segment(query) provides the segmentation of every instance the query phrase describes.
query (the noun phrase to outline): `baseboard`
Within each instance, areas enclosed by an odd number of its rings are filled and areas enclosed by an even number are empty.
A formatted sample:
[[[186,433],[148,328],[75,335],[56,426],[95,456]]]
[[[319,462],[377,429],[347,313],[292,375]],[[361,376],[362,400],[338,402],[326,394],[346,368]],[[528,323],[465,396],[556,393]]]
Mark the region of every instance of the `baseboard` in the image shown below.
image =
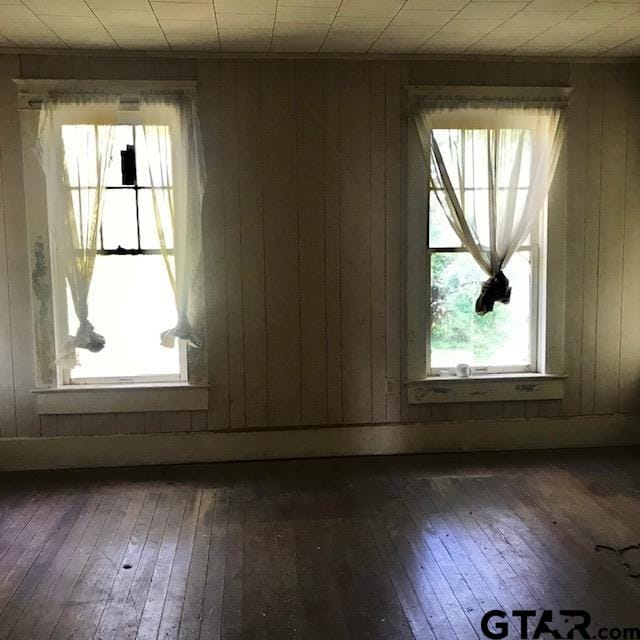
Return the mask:
[[[636,416],[611,415],[604,416],[428,423],[393,424],[236,432],[205,432],[91,436],[77,436],[0,439],[0,471],[68,468],[128,466],[270,459],[439,452],[451,452],[640,445],[640,418]]]

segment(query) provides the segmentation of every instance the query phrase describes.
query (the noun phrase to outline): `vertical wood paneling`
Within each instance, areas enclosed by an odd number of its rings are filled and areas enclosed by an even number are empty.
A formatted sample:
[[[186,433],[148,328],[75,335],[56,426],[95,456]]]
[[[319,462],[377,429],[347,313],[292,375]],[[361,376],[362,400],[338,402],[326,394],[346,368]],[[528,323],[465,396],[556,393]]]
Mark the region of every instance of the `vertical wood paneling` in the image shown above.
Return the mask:
[[[0,58],[0,80],[8,89],[1,102],[0,109],[0,121],[3,125],[0,129],[0,172],[2,181],[5,243],[0,248],[6,262],[8,281],[8,304],[2,312],[9,316],[12,346],[11,350],[14,388],[15,426],[8,434],[27,437],[40,435],[40,422],[35,410],[35,404],[32,392],[35,381],[35,358],[34,333],[30,293],[31,279],[22,169],[21,156],[22,145],[15,93],[11,80],[19,75],[20,64],[17,55]]]
[[[267,350],[265,307],[264,233],[263,176],[261,158],[261,142],[262,136],[260,112],[260,102],[256,98],[256,91],[260,86],[260,63],[253,61],[242,61],[237,64],[237,115],[238,193],[242,243],[242,299],[244,322],[245,407],[247,428],[265,427],[268,422]]]
[[[370,212],[371,219],[370,236],[371,282],[371,320],[372,422],[381,422],[386,421],[386,313],[386,230],[385,226],[386,208],[386,159],[385,155],[386,139],[386,74],[384,62],[375,62],[370,65]]]
[[[600,218],[600,191],[602,164],[601,154],[603,138],[604,69],[599,64],[590,69],[588,109],[587,170],[585,206],[584,257],[582,287],[584,303],[582,317],[581,390],[581,413],[587,415],[593,413],[595,396],[596,343],[596,319],[598,292],[598,274]]]
[[[58,416],[58,431],[64,418],[73,424],[74,419],[80,419],[80,431],[81,435],[111,435],[117,433],[116,416],[112,413],[101,414]]]
[[[10,311],[0,325],[0,435],[157,432],[163,430],[248,428],[409,420],[428,421],[542,417],[559,414],[560,403],[467,403],[408,407],[402,386],[405,171],[407,122],[405,84],[575,85],[568,120],[566,303],[566,343],[567,393],[560,410],[567,415],[639,410],[640,344],[635,327],[640,311],[640,193],[637,176],[640,171],[640,82],[637,65],[572,65],[543,62],[499,63],[372,61],[124,59],[102,56],[20,56],[0,57],[0,105],[5,125],[0,127],[0,223],[0,245],[10,251],[0,262],[0,297]],[[8,82],[20,72],[26,77],[199,79],[199,103],[209,177],[204,212],[210,406],[207,425],[203,414],[144,414],[102,417],[35,417],[32,400],[33,357],[28,296],[24,295],[29,275],[22,207],[19,163],[10,162],[20,138],[6,124],[15,120],[14,88]]]
[[[224,220],[222,204],[222,185],[220,177],[222,168],[220,110],[220,73],[218,61],[198,61],[199,88],[198,93],[202,132],[207,165],[207,186],[203,206],[203,248],[207,301],[207,341],[210,390],[209,403],[209,429],[226,429],[229,425],[229,352],[227,328],[226,265],[224,235]]]
[[[229,372],[229,416],[231,428],[243,428],[245,424],[245,384],[244,331],[242,264],[243,251],[239,207],[239,193],[242,187],[239,181],[238,168],[238,142],[237,133],[238,127],[237,92],[236,81],[237,77],[235,61],[223,61],[220,66],[221,80],[221,103],[222,137],[221,142],[222,164],[222,187],[226,281],[227,321]]]
[[[296,186],[295,103],[295,84],[294,61],[267,61],[262,63],[261,86],[265,231],[266,308],[268,351],[269,421],[271,426],[300,424],[301,408],[300,333],[298,227]]]
[[[328,424],[338,424],[342,422],[342,318],[340,268],[341,254],[340,231],[340,146],[339,63],[326,61],[323,65],[323,85],[324,167],[325,255],[325,294],[327,378],[326,385]]]
[[[0,137],[0,307],[6,311],[0,315],[0,437],[16,436],[15,392],[12,349],[13,339],[11,321],[11,314],[7,312],[10,308],[10,272],[8,258],[8,247],[7,224],[10,213],[11,202],[8,197],[9,193],[6,187],[6,179],[3,169],[3,157],[8,152]],[[8,57],[0,57],[0,81],[6,86],[15,67],[17,67],[18,60],[17,56],[12,58]],[[9,92],[8,89],[0,92],[0,113],[11,108],[13,98]]]
[[[103,56],[105,57],[93,57],[89,58],[89,77],[97,79],[111,79],[118,78],[119,60],[115,57]],[[160,66],[159,61],[155,59],[156,65]]]
[[[566,140],[568,161],[568,190],[571,195],[567,200],[567,238],[566,281],[567,285],[565,302],[566,318],[565,343],[565,358],[567,377],[563,402],[563,414],[568,415],[576,415],[580,413],[581,399],[582,362],[581,361],[583,323],[576,320],[582,318],[583,304],[583,283],[584,260],[587,151],[587,137],[589,113],[589,67],[585,65],[572,65],[570,83],[574,88],[567,113],[567,136]]]
[[[619,396],[620,412],[638,412],[640,408],[640,333],[637,328],[640,315],[640,231],[640,77],[637,67],[627,68],[627,81],[629,88],[629,108],[628,133],[626,147],[626,193],[623,250],[622,313],[620,344],[620,383]]]
[[[628,89],[624,68],[613,65],[606,69],[604,92],[602,165],[605,169],[601,175],[598,282],[596,341],[595,413],[615,413],[618,409],[622,278],[623,257],[622,250],[623,244],[626,174],[625,170],[606,170],[611,167],[622,167],[627,157]]]
[[[343,422],[363,423],[371,421],[371,267],[370,238],[371,232],[369,175],[371,162],[369,133],[370,121],[368,64],[350,61],[341,63],[340,74],[340,108],[341,220],[340,236],[341,248],[342,331]]]
[[[296,174],[299,229],[300,307],[301,341],[301,424],[322,424],[327,422],[327,385],[325,281],[325,205],[323,197],[324,190],[323,107],[323,66],[321,62],[296,62]]]
[[[117,432],[120,434],[144,433],[145,429],[145,424],[144,413],[140,412],[131,412],[129,413],[120,413],[116,414],[116,420]]]
[[[386,228],[385,249],[386,271],[386,377],[392,386],[386,397],[386,417],[389,422],[401,420],[402,395],[401,382],[403,376],[401,360],[402,348],[402,259],[404,226],[402,222],[403,214],[403,190],[405,190],[403,166],[406,154],[403,148],[407,123],[403,86],[406,80],[406,64],[397,62],[387,62],[386,67],[386,129],[385,185],[386,193],[385,214]]]

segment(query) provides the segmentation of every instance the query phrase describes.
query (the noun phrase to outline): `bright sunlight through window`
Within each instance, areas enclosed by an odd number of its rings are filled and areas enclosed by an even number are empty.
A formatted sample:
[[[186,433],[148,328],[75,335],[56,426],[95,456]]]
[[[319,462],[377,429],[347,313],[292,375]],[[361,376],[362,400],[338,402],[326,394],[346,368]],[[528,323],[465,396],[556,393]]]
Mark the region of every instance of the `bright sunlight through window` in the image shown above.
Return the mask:
[[[79,365],[66,373],[69,382],[157,380],[180,380],[181,352],[178,348],[170,349],[160,346],[160,335],[163,330],[176,324],[177,318],[174,298],[160,246],[154,214],[153,197],[160,203],[171,195],[156,187],[154,194],[148,180],[143,147],[136,144],[141,138],[140,126],[120,125],[116,127],[113,158],[107,171],[106,192],[96,260],[88,301],[92,317],[100,318],[99,332],[106,338],[105,348],[96,354],[82,348],[78,353]],[[69,172],[69,179],[76,217],[83,211],[88,211],[96,192],[95,168],[76,161],[84,155],[80,150],[87,144],[86,125],[63,125],[62,133]],[[136,172],[130,184],[124,184],[120,150],[125,150],[129,144],[135,151]],[[68,328],[71,335],[75,334],[79,324],[68,290],[67,301]],[[168,129],[163,127],[166,144],[170,146]],[[164,215],[169,216],[169,207],[165,206]]]
[[[510,261],[504,271],[512,287],[510,304],[497,303],[492,312],[480,317],[473,308],[482,282],[488,278],[463,246],[451,227],[441,206],[436,192],[431,190],[429,196],[429,262],[431,289],[430,312],[431,319],[430,340],[430,362],[432,372],[454,369],[458,363],[466,363],[479,370],[493,372],[526,371],[535,369],[538,284],[538,229],[534,230]],[[474,216],[481,243],[488,245],[489,233],[487,143],[487,129],[466,130],[463,141],[462,131],[458,131],[458,148],[462,148],[463,185],[463,207]],[[445,156],[450,145],[451,130],[434,129],[433,133]],[[529,168],[524,167],[518,184],[516,198],[526,198]],[[509,194],[508,185],[498,185],[498,197],[506,198]]]

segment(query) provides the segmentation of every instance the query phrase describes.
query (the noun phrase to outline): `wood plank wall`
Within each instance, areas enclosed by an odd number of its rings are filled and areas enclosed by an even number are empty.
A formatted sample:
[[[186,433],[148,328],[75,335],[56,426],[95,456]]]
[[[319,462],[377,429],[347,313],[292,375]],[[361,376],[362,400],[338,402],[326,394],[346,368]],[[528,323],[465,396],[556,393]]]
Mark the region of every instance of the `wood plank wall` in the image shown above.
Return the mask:
[[[416,420],[485,420],[505,418],[634,413],[640,408],[640,165],[640,66],[625,64],[382,61],[376,60],[209,60],[72,56],[0,56],[0,309],[0,432],[1,436],[268,428],[333,424],[361,424]],[[209,412],[86,416],[35,417],[30,390],[33,383],[33,339],[29,321],[29,272],[14,91],[10,78],[19,77],[56,77],[199,80],[201,117],[209,172],[209,188],[205,202],[205,248],[207,261],[208,356],[211,391]],[[403,212],[405,193],[406,108],[402,87],[408,84],[570,85],[576,87],[569,112],[568,160],[566,340],[567,392],[563,402],[472,403],[408,407],[400,383],[403,352]]]

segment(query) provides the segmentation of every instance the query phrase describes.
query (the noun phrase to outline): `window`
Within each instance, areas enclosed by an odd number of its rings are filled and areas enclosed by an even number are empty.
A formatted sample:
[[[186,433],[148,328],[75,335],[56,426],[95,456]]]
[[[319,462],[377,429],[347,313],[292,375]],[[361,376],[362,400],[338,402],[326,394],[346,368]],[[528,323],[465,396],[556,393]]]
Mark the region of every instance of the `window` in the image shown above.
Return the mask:
[[[156,225],[156,208],[161,216],[168,217],[170,213],[168,202],[173,186],[170,173],[166,184],[152,186],[149,160],[146,156],[142,126],[128,124],[113,126],[113,152],[105,173],[102,217],[97,244],[98,248],[88,298],[91,317],[100,319],[96,328],[106,339],[105,348],[95,353],[85,349],[77,350],[78,366],[62,370],[63,382],[67,384],[111,382],[178,381],[185,379],[186,352],[180,340],[180,348],[168,349],[160,345],[160,333],[177,322],[176,304],[160,243],[158,228],[171,229],[171,224]],[[79,124],[63,124],[62,138],[74,213],[79,230],[86,232],[87,218],[84,214],[91,208],[96,197],[96,163],[85,159],[96,158],[95,145],[103,127]],[[80,326],[67,284],[66,317],[69,335],[74,335]],[[171,145],[168,127],[158,126],[157,130],[170,166]],[[164,238],[168,249],[167,254],[173,268],[174,258],[173,239],[169,236]]]
[[[453,371],[459,363],[469,364],[475,373],[533,372],[538,370],[539,294],[541,283],[541,224],[536,226],[510,260],[504,271],[511,284],[512,292],[509,304],[496,304],[492,313],[477,315],[474,307],[481,283],[488,278],[453,230],[444,210],[445,195],[428,180],[427,217],[427,265],[430,295],[428,303],[427,369],[430,375],[438,375],[444,371]],[[489,219],[488,128],[433,128],[432,132],[446,161],[461,167],[461,175],[455,178],[460,181],[461,203],[467,217],[471,217],[482,246],[489,245],[490,224]],[[497,184],[497,199],[515,198],[517,203],[526,197],[529,183],[531,147],[528,141],[524,149],[525,158],[517,181]],[[451,162],[451,154],[458,154],[457,162]],[[436,171],[432,161],[430,171]]]
[[[510,385],[509,377],[549,379],[564,375],[564,284],[566,200],[566,158],[563,152],[566,109],[570,88],[416,86],[408,88],[412,118],[407,130],[406,307],[406,345],[405,378],[410,390],[419,390],[412,402],[450,401],[463,396],[459,382],[443,382],[434,378],[465,375],[456,365],[470,365],[472,375],[486,378],[482,385]],[[520,391],[510,388],[511,398]]]

